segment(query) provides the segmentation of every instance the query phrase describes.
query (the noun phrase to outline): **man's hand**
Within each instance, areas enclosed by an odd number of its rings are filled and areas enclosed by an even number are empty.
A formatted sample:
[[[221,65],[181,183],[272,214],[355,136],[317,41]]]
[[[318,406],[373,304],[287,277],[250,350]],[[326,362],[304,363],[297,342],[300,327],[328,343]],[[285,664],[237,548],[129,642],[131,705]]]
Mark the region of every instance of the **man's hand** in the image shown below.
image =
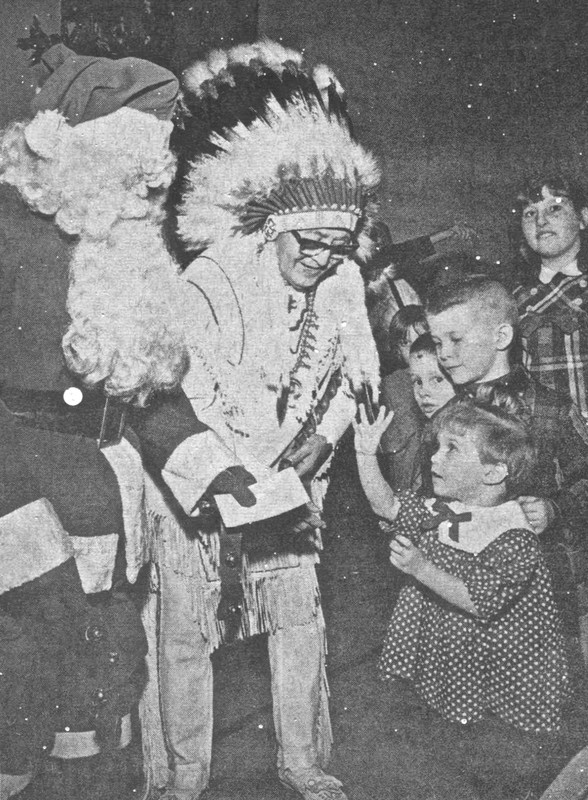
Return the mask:
[[[301,543],[308,542],[316,552],[321,550],[321,539],[317,532],[318,529],[326,528],[326,524],[322,518],[320,513],[320,509],[312,502],[308,502],[306,505],[294,512],[292,530],[295,540]]]
[[[236,465],[226,469],[217,475],[208,487],[207,492],[214,495],[221,494],[231,494],[234,498],[241,506],[248,507],[255,505],[256,501],[255,496],[247,486],[257,483],[256,478],[241,465]]]
[[[421,550],[416,547],[406,536],[398,535],[390,542],[390,563],[406,574],[412,575],[418,579],[419,574],[427,560]]]
[[[272,518],[261,521],[252,525],[249,532],[250,536],[250,546],[252,553],[258,545],[263,549],[267,547],[268,537],[282,536],[286,537],[293,547],[301,552],[308,552],[310,543],[312,549],[318,552],[321,548],[321,541],[318,530],[326,527],[326,523],[322,519],[319,508],[313,503],[309,501],[307,504]]]
[[[286,451],[281,462],[283,466],[292,466],[295,470],[301,480],[305,478],[309,479],[313,477],[328,458],[332,451],[332,446],[324,436],[315,433],[310,436],[301,446],[296,449]]]
[[[532,527],[535,533],[539,535],[544,532],[549,525],[554,521],[556,515],[553,505],[549,500],[532,496],[519,496],[517,499],[529,523]]]

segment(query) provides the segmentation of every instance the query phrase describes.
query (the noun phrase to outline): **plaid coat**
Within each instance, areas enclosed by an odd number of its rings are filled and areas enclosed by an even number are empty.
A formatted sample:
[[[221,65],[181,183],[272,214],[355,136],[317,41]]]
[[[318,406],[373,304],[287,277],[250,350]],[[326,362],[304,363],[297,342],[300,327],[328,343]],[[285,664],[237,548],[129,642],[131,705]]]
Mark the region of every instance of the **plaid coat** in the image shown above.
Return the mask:
[[[543,284],[538,281],[534,284],[520,286],[514,291],[519,313],[525,365],[532,375],[544,384],[571,398],[584,418],[588,419],[588,274],[573,277],[557,274],[549,284]]]

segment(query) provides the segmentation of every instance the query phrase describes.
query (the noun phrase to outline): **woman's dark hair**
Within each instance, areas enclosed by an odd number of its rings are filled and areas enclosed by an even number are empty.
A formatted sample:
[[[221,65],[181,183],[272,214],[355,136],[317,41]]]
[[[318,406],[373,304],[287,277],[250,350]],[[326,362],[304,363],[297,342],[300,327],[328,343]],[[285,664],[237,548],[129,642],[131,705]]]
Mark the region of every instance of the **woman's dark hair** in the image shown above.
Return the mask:
[[[522,216],[526,207],[543,199],[542,189],[547,188],[551,194],[568,198],[578,216],[588,207],[588,194],[580,183],[563,175],[556,175],[539,180],[524,183],[516,194],[512,205],[508,229],[509,240],[514,254],[514,263],[515,275],[517,283],[527,283],[536,281],[541,262],[540,255],[536,253],[528,246],[522,230]],[[588,262],[588,233],[584,230],[580,232],[581,246],[579,258]]]

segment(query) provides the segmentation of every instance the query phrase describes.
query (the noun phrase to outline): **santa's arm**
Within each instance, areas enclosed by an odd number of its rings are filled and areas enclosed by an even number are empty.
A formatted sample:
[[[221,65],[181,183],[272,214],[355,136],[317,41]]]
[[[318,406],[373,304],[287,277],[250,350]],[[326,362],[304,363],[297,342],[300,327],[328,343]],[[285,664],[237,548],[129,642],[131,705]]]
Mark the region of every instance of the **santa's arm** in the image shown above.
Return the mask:
[[[256,500],[248,488],[256,479],[241,465],[238,458],[210,428],[198,419],[184,391],[178,391],[172,394],[158,397],[147,408],[133,410],[131,417],[131,426],[139,438],[145,465],[149,471],[162,478],[187,514],[195,514],[198,501],[207,490],[215,494],[230,493],[243,505],[252,505]]]

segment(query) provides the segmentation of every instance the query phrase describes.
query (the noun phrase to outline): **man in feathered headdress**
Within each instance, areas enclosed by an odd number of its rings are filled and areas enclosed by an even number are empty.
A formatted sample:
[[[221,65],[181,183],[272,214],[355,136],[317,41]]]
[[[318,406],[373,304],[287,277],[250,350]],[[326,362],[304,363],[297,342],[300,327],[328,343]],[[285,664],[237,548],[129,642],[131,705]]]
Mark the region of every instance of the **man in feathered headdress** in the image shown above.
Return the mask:
[[[151,520],[158,530],[161,596],[160,676],[163,723],[173,765],[172,785],[165,797],[196,800],[209,782],[212,739],[212,651],[230,637],[268,632],[279,779],[308,800],[345,800],[340,781],[325,773],[331,742],[325,662],[325,633],[316,575],[319,511],[326,485],[326,467],[330,452],[355,415],[356,393],[378,384],[378,361],[364,305],[363,281],[352,258],[361,244],[363,225],[372,212],[379,172],[373,158],[351,137],[334,78],[323,66],[312,79],[301,68],[301,55],[269,42],[216,52],[186,72],[188,116],[182,140],[198,157],[187,170],[177,229],[186,249],[203,253],[184,270],[185,290],[179,313],[193,358],[183,386],[198,416],[219,436],[260,483],[285,466],[293,466],[305,484],[313,503],[303,513],[249,526],[241,541],[242,555],[237,560],[238,534],[221,526],[192,535],[183,517],[152,496]],[[207,140],[202,134],[206,124],[217,131]],[[235,600],[226,614],[223,599],[229,595]],[[241,576],[242,598],[233,590]]]
[[[79,56],[59,43],[43,54],[47,77],[32,103],[33,119],[11,125],[0,137],[0,273],[1,287],[0,366],[0,542],[4,575],[0,589],[3,727],[0,739],[0,799],[23,787],[43,754],[78,764],[104,750],[111,754],[130,740],[130,711],[142,685],[139,675],[146,648],[140,619],[124,591],[148,556],[142,523],[143,469],[133,432],[123,430],[131,408],[157,398],[132,421],[151,462],[155,461],[188,514],[206,488],[228,490],[249,503],[246,473],[223,443],[196,416],[178,388],[189,362],[184,332],[174,316],[178,278],[161,234],[162,208],[176,167],[168,144],[179,85],[172,73],[141,59],[110,59]],[[26,677],[37,693],[54,701],[49,711],[36,695],[26,707],[12,706],[12,699],[21,691],[18,648],[22,645],[33,660],[61,665],[51,684]],[[198,477],[184,467],[187,453],[201,455]],[[44,708],[42,720],[26,709]],[[69,556],[74,555],[77,569],[72,576]],[[76,798],[86,794],[81,785],[75,786]]]

